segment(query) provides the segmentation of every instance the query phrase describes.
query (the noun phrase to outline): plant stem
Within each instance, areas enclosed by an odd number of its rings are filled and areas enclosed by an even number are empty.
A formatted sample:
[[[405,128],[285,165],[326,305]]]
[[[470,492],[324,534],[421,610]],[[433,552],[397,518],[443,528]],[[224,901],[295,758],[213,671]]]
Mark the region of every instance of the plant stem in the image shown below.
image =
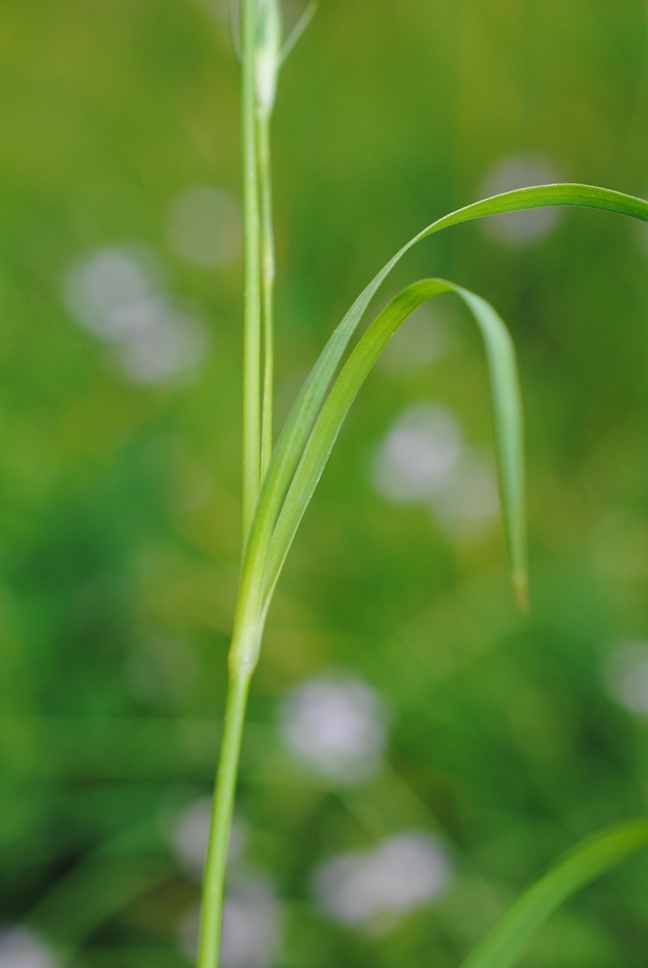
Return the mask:
[[[225,715],[224,727],[215,792],[209,843],[204,879],[198,962],[196,968],[218,968],[219,961],[228,841],[234,801],[246,707],[251,675],[243,669],[230,673]]]
[[[255,75],[255,51],[257,36],[256,0],[242,0],[241,11],[242,57],[242,140],[244,239],[244,327],[243,350],[243,490],[242,497],[243,537],[245,542],[256,503],[260,485],[261,416],[261,306],[260,283],[260,223],[258,177]]]
[[[243,533],[244,551],[256,507],[261,483],[270,461],[272,445],[274,244],[273,239],[270,158],[270,119],[276,85],[281,30],[279,0],[241,0],[242,122],[245,285],[244,305],[243,378]],[[262,607],[263,569],[248,571],[244,567],[228,661],[230,670],[223,734],[215,790],[204,879],[198,962],[198,968],[218,968],[219,964],[228,844],[250,681],[258,656],[264,616]],[[263,396],[261,400],[261,353],[262,321],[264,358]]]
[[[261,109],[257,115],[257,130],[260,196],[261,202],[261,280],[263,315],[263,334],[264,366],[261,447],[261,481],[269,464],[272,451],[273,419],[273,360],[274,354],[273,321],[273,296],[275,273],[274,240],[273,236],[270,137],[270,113]]]
[[[259,179],[262,174],[268,199],[264,201],[264,286],[266,361],[263,420],[264,461],[270,460],[271,434],[272,354],[271,334],[273,261],[265,258],[267,248],[271,241],[268,131],[257,126],[257,97],[255,67],[255,54],[258,38],[258,0],[241,0],[242,136],[244,240],[243,420],[243,470],[242,495],[243,541],[245,545],[257,502],[261,479],[262,424],[261,395],[261,228],[259,197]],[[244,620],[236,621],[229,658],[230,671],[223,732],[215,790],[204,878],[197,968],[219,968],[228,842],[234,803],[250,679],[258,651],[258,606],[255,598],[241,588],[237,612]],[[259,141],[267,140],[263,152],[264,164],[259,156]]]

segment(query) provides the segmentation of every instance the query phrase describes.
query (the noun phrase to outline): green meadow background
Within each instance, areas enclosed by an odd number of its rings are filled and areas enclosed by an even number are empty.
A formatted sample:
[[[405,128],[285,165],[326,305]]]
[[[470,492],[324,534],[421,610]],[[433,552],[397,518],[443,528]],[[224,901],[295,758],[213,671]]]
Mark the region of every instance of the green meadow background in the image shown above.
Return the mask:
[[[225,968],[452,968],[518,892],[572,842],[612,822],[646,813],[648,787],[648,231],[633,222],[600,213],[570,211],[464,225],[429,240],[408,256],[380,298],[425,275],[444,276],[487,297],[509,323],[518,347],[526,417],[532,609],[522,617],[513,608],[493,487],[492,425],[482,347],[468,317],[448,296],[420,315],[393,345],[357,400],[302,527],[278,590],[250,703],[232,854]],[[0,27],[0,968],[178,968],[191,964],[202,846],[217,753],[240,555],[241,292],[238,70],[222,0],[2,0]],[[530,181],[584,181],[644,196],[648,191],[648,13],[640,0],[321,0],[317,16],[284,68],[274,126],[277,263],[277,412],[282,418],[329,333],[362,287],[403,242],[431,220],[478,197]],[[583,893],[552,920],[522,964],[528,968],[641,968],[648,943],[648,855],[640,855]],[[302,8],[291,1],[285,20],[294,23]]]

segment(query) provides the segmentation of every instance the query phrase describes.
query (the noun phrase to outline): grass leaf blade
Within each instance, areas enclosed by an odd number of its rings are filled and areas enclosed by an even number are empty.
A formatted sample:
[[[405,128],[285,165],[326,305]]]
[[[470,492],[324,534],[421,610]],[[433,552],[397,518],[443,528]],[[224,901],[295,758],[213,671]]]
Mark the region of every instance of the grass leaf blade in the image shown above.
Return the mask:
[[[643,199],[620,192],[595,186],[572,183],[559,183],[512,190],[465,206],[437,220],[416,236],[416,241],[456,224],[492,215],[538,208],[555,206],[591,208],[636,218],[643,221],[648,221],[648,203]]]
[[[452,283],[439,279],[427,279],[404,289],[378,316],[358,343],[326,399],[305,448],[289,490],[273,537],[268,562],[266,599],[271,594],[307,506],[317,485],[345,418],[358,392],[390,338],[406,320],[413,310],[432,297],[447,292],[457,294],[468,307],[480,329],[485,346],[492,388],[500,487],[513,585],[518,603],[523,606],[526,602],[527,582],[522,417],[518,374],[513,343],[503,322],[490,305],[480,297]]]
[[[499,485],[513,591],[517,607],[524,611],[528,605],[528,584],[523,426],[521,395],[515,350],[509,331],[499,316],[487,301],[467,290],[455,286],[454,291],[468,306],[480,330],[486,351],[492,393]]]
[[[256,600],[261,610],[266,581],[264,577],[269,549],[282,504],[331,381],[351,339],[378,288],[403,256],[420,241],[450,226],[491,215],[548,206],[570,206],[592,208],[629,216],[648,222],[648,201],[616,191],[578,184],[555,184],[514,190],[477,202],[444,216],[425,228],[402,247],[363,290],[331,336],[306,380],[285,423],[277,443],[258,501],[245,553],[242,583],[247,588],[246,601]]]
[[[582,842],[572,849],[518,899],[482,942],[477,945],[462,964],[460,968],[511,968],[525,951],[536,932],[565,900],[629,855],[648,845],[648,820],[637,820],[614,826]]]

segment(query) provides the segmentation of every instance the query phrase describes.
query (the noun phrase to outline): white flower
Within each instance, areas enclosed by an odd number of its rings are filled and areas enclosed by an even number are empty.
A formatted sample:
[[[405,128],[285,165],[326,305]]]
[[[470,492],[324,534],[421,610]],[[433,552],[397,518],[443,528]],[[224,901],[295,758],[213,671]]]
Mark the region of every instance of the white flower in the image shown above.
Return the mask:
[[[480,197],[484,198],[521,188],[554,183],[559,180],[555,167],[550,160],[532,155],[520,155],[502,159],[487,175],[480,188]],[[555,207],[543,207],[493,216],[485,220],[483,224],[484,230],[499,241],[510,246],[522,246],[532,244],[545,236],[554,228],[561,216],[560,209]]]
[[[0,968],[55,968],[54,958],[46,946],[30,931],[21,927],[13,927],[0,931]]]
[[[211,825],[213,798],[208,796],[198,799],[186,807],[177,818],[170,834],[171,842],[178,861],[187,874],[199,881],[202,879]],[[231,826],[228,845],[228,865],[237,860],[243,850],[246,838],[243,826],[235,819]]]
[[[445,850],[440,841],[426,833],[412,832],[394,836],[385,840],[372,850],[351,852],[326,861],[316,873],[313,884],[314,895],[320,904],[335,920],[352,925],[363,925],[380,916],[392,915],[394,924],[399,916],[436,898],[444,892],[450,880],[450,864]]]
[[[608,694],[615,700],[632,712],[644,715],[648,714],[648,641],[630,641],[619,646],[607,661],[604,671],[604,678]]]
[[[267,881],[258,878],[241,884],[228,894],[225,901],[223,917],[223,935],[221,951],[221,960],[222,968],[267,968],[273,963],[280,936],[279,906],[274,891]]]
[[[281,925],[279,904],[273,889],[268,881],[260,877],[249,878],[237,881],[228,889],[223,910],[223,931],[221,947],[221,968],[271,968],[280,943]],[[195,959],[200,915],[199,909],[192,908],[183,919],[180,928],[180,938],[183,949],[190,959]]]
[[[447,484],[462,455],[463,448],[461,431],[453,415],[445,408],[427,402],[411,406],[399,416],[388,432],[375,457],[373,467],[373,481],[375,489],[385,498],[398,503],[417,503],[439,493]]]
[[[64,279],[64,299],[71,314],[78,322],[96,335],[108,342],[119,340],[122,336],[123,326],[121,314],[130,307],[145,304],[160,297],[164,287],[164,280],[159,262],[149,250],[132,246],[100,248],[73,266]]]
[[[471,539],[490,527],[499,510],[499,498],[496,473],[492,461],[477,456],[474,451],[466,449],[452,475],[447,487],[431,498],[430,506],[435,518],[444,529],[456,537]]]
[[[461,429],[451,411],[432,403],[423,402],[406,409],[396,420],[377,449],[372,466],[372,479],[375,490],[385,498],[396,503],[422,504],[428,507],[441,528],[458,538],[472,539],[490,527],[499,507],[496,475],[492,463],[463,442]]]
[[[330,676],[304,683],[285,698],[281,707],[280,717],[283,736],[288,746],[298,757],[322,774],[341,781],[352,782],[364,779],[378,768],[385,743],[385,709],[377,693],[362,681]]]
[[[156,258],[148,251],[138,247],[102,248],[72,268],[64,280],[64,299],[71,314],[80,324],[106,343],[114,347],[125,373],[133,382],[151,384],[163,382],[169,378],[193,369],[206,356],[208,337],[200,323],[173,308],[163,290],[163,276]]]

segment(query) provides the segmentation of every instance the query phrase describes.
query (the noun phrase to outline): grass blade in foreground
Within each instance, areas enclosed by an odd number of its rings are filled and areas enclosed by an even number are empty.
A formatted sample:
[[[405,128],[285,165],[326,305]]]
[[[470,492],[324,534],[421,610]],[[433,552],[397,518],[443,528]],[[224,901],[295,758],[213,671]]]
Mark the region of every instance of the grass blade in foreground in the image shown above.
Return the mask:
[[[648,820],[638,820],[614,826],[582,842],[570,851],[517,900],[482,942],[477,945],[462,964],[460,968],[511,968],[527,948],[534,934],[566,899],[629,855],[648,845]]]
[[[474,203],[438,219],[406,243],[380,271],[362,292],[333,333],[304,384],[281,433],[260,494],[246,550],[241,587],[241,603],[238,620],[242,626],[249,625],[256,608],[255,622],[262,609],[264,581],[268,552],[284,498],[336,369],[371,300],[383,282],[402,257],[421,240],[451,226],[491,215],[542,207],[561,206],[592,208],[629,216],[648,222],[648,201],[611,190],[576,184],[556,184],[515,190]]]
[[[492,388],[500,487],[512,578],[517,601],[522,607],[526,603],[527,589],[522,414],[518,375],[514,347],[507,329],[500,317],[486,301],[467,290],[441,279],[427,279],[406,288],[380,313],[355,348],[326,399],[307,444],[289,490],[273,537],[268,564],[266,601],[270,596],[303,516],[320,478],[345,418],[358,392],[390,338],[416,308],[429,299],[442,293],[454,293],[466,303],[480,329],[486,350]]]

